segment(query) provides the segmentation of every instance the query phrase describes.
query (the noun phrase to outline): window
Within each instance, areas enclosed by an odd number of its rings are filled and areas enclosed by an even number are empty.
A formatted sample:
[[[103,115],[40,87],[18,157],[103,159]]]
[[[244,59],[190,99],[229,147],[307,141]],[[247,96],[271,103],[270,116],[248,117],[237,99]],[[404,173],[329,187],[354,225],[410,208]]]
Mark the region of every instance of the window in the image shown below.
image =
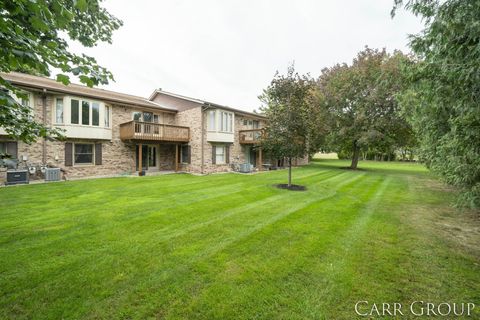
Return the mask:
[[[82,124],[85,125],[89,125],[90,123],[90,103],[87,101],[82,101]]]
[[[142,121],[142,113],[140,112],[133,112],[133,120],[138,121]]]
[[[16,159],[17,157],[17,151],[18,149],[17,142],[0,142],[0,155],[7,155],[11,158]]]
[[[74,124],[79,124],[79,100],[72,99],[71,102],[71,123]]]
[[[243,121],[243,125],[246,126],[248,125],[248,122],[245,118]]]
[[[208,114],[208,130],[213,131],[217,130],[216,129],[215,121],[216,119],[216,111],[214,110],[210,110]]]
[[[149,112],[143,112],[143,121],[146,122],[152,122],[153,120],[153,113]]]
[[[188,145],[181,145],[181,163],[190,163],[190,149]]]
[[[228,131],[228,120],[227,113],[225,112],[221,112],[221,131]]]
[[[216,149],[215,156],[215,163],[218,164],[225,164],[225,147],[223,146],[216,146],[215,149]]]
[[[225,132],[232,132],[233,126],[233,114],[229,112],[222,112],[224,111],[220,112],[220,131]]]
[[[99,126],[99,120],[100,106],[98,102],[92,102],[92,125],[95,126]]]
[[[94,155],[94,151],[93,144],[80,144],[75,143],[74,150],[74,163],[77,164],[93,164]]]
[[[259,127],[259,121],[255,120],[253,122],[253,129],[258,129]]]
[[[110,127],[110,108],[109,106],[105,106],[105,110],[104,125],[106,127]]]
[[[27,98],[21,98],[21,102],[20,100],[21,105],[25,106],[26,107],[30,107],[30,98],[29,94],[27,94]]]
[[[63,112],[64,114],[63,98],[58,98],[56,99],[55,116],[55,123],[62,124],[64,123]]]

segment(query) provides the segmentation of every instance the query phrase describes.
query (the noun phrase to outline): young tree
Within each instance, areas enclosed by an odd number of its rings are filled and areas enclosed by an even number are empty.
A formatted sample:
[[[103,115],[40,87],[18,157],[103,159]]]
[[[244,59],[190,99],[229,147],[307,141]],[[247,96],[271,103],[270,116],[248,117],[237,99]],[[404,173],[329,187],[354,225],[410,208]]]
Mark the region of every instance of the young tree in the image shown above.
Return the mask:
[[[322,143],[322,139],[325,134],[325,121],[322,121],[322,115],[319,108],[315,108],[312,103],[313,101],[312,96],[314,85],[313,80],[307,75],[300,75],[296,73],[292,64],[289,68],[286,75],[282,75],[276,74],[269,87],[265,89],[259,98],[264,104],[261,109],[268,118],[268,125],[261,142],[261,146],[265,152],[273,158],[280,159],[286,158],[288,162],[288,187],[292,186],[291,170],[293,158],[312,154],[317,151],[319,147]]]
[[[71,0],[67,1],[57,0],[42,0],[34,1],[16,0],[14,1],[0,1],[0,72],[23,71],[39,75],[50,76],[50,66],[59,69],[64,73],[56,75],[57,80],[66,84],[70,83],[68,73],[78,76],[81,82],[89,86],[107,83],[114,78],[109,71],[97,64],[95,58],[84,55],[77,55],[69,51],[67,42],[62,36],[63,34],[87,47],[95,46],[99,41],[112,42],[112,32],[121,26],[122,22],[110,14],[100,6],[101,0]],[[23,97],[22,93],[0,76],[0,86],[7,90],[0,90],[0,126],[4,128],[11,137],[30,143],[39,137],[58,136],[59,132],[32,121],[30,108],[23,106],[15,101],[14,96]]]
[[[420,61],[410,69],[410,89],[404,95],[406,111],[419,139],[421,156],[432,170],[441,176],[447,182],[464,190],[461,202],[472,207],[480,207],[480,36],[480,2],[475,0],[452,0],[448,1],[428,0],[402,1],[396,0],[396,9],[402,6],[423,18],[425,29],[417,35],[412,37],[410,46]]]
[[[384,145],[387,141],[391,147],[395,143],[398,131],[403,129],[406,124],[405,120],[401,117],[396,99],[396,95],[401,91],[403,84],[401,65],[408,60],[406,56],[397,51],[392,55],[388,54],[385,49],[381,50],[367,48],[361,51],[353,61],[352,65],[340,64],[324,69],[317,82],[317,92],[316,96],[320,107],[326,109],[330,117],[330,132],[328,136],[328,143],[333,151],[351,154],[351,169],[357,168],[361,152],[369,147],[380,147],[386,149]]]

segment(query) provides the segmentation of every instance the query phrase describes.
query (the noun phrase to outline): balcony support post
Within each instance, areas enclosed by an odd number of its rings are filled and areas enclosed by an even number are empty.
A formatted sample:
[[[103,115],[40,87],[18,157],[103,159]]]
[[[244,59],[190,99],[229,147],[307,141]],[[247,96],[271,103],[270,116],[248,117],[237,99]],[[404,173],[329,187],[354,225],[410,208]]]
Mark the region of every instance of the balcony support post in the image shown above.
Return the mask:
[[[141,175],[142,169],[142,145],[141,143],[137,146],[139,147],[138,156],[139,161],[138,166],[139,172]]]
[[[178,146],[180,145],[176,144],[175,145],[175,172],[178,172],[178,157],[179,153]]]
[[[259,171],[262,171],[263,169],[263,164],[262,153],[262,149],[260,146],[259,151]]]

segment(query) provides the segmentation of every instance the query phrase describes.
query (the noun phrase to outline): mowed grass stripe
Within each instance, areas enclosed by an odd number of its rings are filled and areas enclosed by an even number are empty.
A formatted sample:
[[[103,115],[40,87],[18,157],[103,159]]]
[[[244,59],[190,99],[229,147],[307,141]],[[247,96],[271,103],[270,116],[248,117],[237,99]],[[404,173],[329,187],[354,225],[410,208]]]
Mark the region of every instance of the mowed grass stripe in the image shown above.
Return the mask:
[[[0,289],[0,318],[33,319],[69,318],[74,319],[141,319],[150,318],[173,319],[345,319],[353,317],[352,301],[363,298],[373,301],[388,301],[410,297],[439,297],[464,299],[478,296],[479,273],[468,271],[478,259],[456,247],[458,254],[446,247],[446,240],[436,240],[411,228],[423,221],[400,213],[405,206],[438,206],[450,211],[444,196],[429,197],[430,194],[442,195],[442,190],[429,191],[430,178],[415,165],[379,163],[367,162],[368,170],[356,172],[338,169],[347,164],[340,161],[320,162],[293,171],[293,183],[307,185],[307,192],[291,192],[273,187],[275,183],[286,183],[287,171],[267,172],[255,175],[226,174],[199,177],[184,175],[80,181],[0,190],[0,200],[8,194],[9,213],[0,212],[0,240],[9,239],[0,246],[0,274],[2,278]],[[432,265],[436,272],[426,277],[407,277],[417,271],[426,272]],[[423,185],[422,196],[408,186],[411,180]],[[42,206],[42,212],[31,212],[37,202]],[[30,215],[36,218],[22,226],[22,220]],[[394,268],[400,262],[404,271]],[[62,191],[60,185],[69,186]],[[17,194],[16,202],[10,199]],[[49,192],[55,193],[49,200]]]
[[[243,259],[244,255],[251,256],[261,257],[261,261],[254,260],[241,267],[247,268],[253,266],[260,272],[256,274],[258,284],[258,276],[269,275],[273,273],[280,278],[281,273],[276,272],[276,266],[290,260],[281,257],[272,261],[270,256],[276,252],[268,248],[264,250],[260,248],[271,245],[277,248],[291,247],[290,238],[286,239],[286,243],[283,243],[283,239],[279,239],[280,242],[274,243],[270,242],[273,234],[281,230],[282,228],[273,226],[284,220],[280,219],[272,223],[261,227],[248,237],[243,237],[216,249],[215,252],[207,252],[208,255],[204,256],[195,263],[198,269],[198,264],[203,265],[211,265],[212,260],[216,262],[212,265],[220,265],[217,257],[213,257],[216,255],[221,257],[225,255],[229,257],[233,254],[238,253]],[[188,264],[186,265],[182,264],[183,268],[175,268],[171,270],[170,276],[164,276],[161,283],[155,287],[161,292],[171,286],[175,284],[176,277],[182,278],[182,275],[191,272],[192,267]],[[197,287],[191,299],[197,300],[201,297],[200,292],[204,295],[208,296],[212,295],[217,296],[225,293],[216,292],[216,288],[211,289],[208,285],[205,289]],[[304,208],[297,210],[294,215],[288,214],[289,222],[291,224],[291,220],[295,221],[300,216],[308,216],[309,212],[308,209],[309,205],[305,205]],[[350,181],[344,181],[338,188],[343,189],[349,186],[355,186],[358,181],[364,174],[351,177]],[[213,276],[219,275],[223,276],[222,269],[218,270],[213,270],[205,276],[205,282]],[[232,297],[223,302],[227,304],[233,303],[232,307],[238,302]],[[364,188],[370,183],[362,183],[362,190],[368,193],[368,188]],[[262,288],[252,289],[251,294],[255,296],[255,292],[262,291]],[[188,286],[185,290],[184,295],[187,295],[191,291]],[[154,290],[152,289],[146,289],[153,283],[145,283],[146,288],[142,290]],[[318,199],[317,204],[325,199]],[[205,319],[212,315],[206,314]],[[248,297],[248,294],[244,292],[245,296],[241,297]],[[273,265],[267,264],[271,260]],[[263,300],[268,298],[262,295]],[[263,229],[270,229],[264,232]],[[288,277],[282,280],[287,281]],[[279,282],[273,281],[276,285]],[[161,299],[159,296],[154,299]],[[258,232],[261,228],[263,232]],[[248,244],[253,243],[251,247]],[[134,299],[134,296],[129,297]],[[232,260],[228,260],[232,263]],[[265,268],[261,267],[265,265]]]

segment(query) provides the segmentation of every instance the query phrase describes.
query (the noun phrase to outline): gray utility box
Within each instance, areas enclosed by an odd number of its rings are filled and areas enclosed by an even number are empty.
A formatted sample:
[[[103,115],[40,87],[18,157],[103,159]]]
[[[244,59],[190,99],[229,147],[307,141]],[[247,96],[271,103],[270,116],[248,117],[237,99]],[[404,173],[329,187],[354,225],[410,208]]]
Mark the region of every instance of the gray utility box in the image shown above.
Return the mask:
[[[243,164],[240,164],[240,170],[238,170],[242,173],[250,173],[251,171],[251,165],[247,163]]]
[[[60,181],[60,168],[46,168],[45,173],[45,181]]]
[[[28,170],[11,170],[7,171],[7,176],[6,185],[27,184],[29,183],[29,174]]]

